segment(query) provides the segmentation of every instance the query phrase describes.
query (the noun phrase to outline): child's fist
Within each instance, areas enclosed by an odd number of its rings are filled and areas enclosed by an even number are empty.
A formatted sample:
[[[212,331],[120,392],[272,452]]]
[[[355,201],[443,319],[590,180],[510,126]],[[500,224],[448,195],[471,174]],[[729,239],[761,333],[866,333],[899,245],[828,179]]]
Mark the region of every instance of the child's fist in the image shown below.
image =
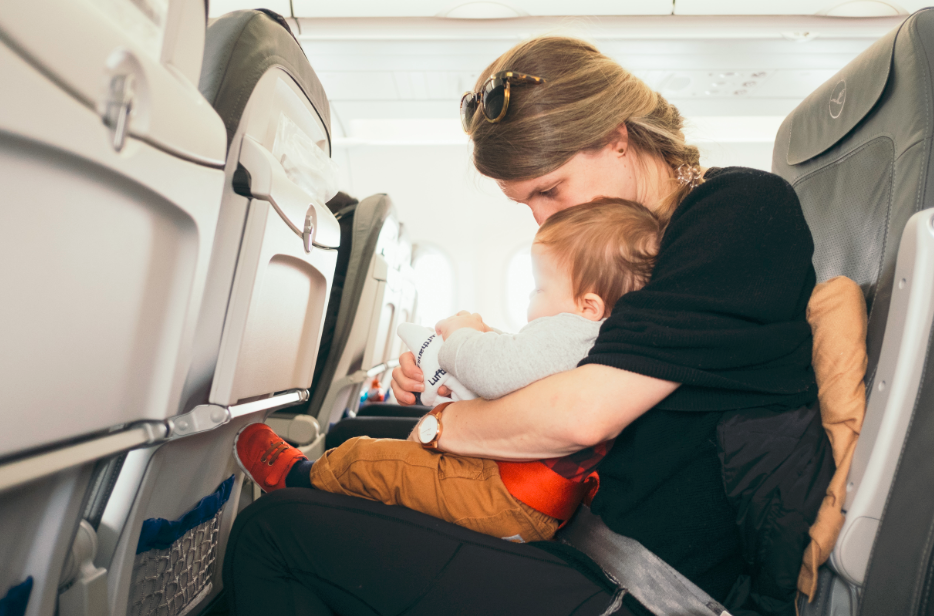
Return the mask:
[[[456,315],[438,322],[435,327],[435,331],[445,340],[455,331],[462,328],[469,328],[484,332],[492,331],[483,321],[481,316],[476,313],[470,313],[466,311],[460,311]]]

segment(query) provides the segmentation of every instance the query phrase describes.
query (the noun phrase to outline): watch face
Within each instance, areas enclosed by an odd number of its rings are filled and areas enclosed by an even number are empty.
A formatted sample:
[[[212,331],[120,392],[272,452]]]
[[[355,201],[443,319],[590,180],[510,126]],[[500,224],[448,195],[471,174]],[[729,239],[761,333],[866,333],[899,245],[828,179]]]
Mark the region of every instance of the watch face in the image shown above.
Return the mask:
[[[433,416],[429,415],[429,416],[424,417],[418,426],[418,435],[419,441],[423,444],[430,443],[436,436],[438,429],[438,420]]]

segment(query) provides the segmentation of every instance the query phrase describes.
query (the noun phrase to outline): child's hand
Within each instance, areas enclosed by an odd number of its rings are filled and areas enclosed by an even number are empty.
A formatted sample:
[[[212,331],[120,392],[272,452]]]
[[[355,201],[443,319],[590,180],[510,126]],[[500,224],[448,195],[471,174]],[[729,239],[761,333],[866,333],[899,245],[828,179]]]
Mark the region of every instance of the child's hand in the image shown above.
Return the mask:
[[[476,313],[470,313],[466,311],[460,311],[456,315],[438,322],[435,327],[436,332],[445,340],[455,331],[462,328],[469,328],[484,332],[492,331],[483,321],[481,316]]]

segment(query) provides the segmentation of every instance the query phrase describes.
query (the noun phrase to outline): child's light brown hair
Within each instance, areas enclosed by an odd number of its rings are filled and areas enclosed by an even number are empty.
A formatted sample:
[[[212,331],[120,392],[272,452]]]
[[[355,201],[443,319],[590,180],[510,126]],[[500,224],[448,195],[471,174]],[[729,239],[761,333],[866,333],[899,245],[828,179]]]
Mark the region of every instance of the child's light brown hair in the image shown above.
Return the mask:
[[[641,204],[627,200],[602,197],[588,203],[568,208],[551,215],[540,227],[535,237],[535,243],[547,247],[563,266],[568,268],[575,301],[587,293],[596,293],[605,303],[604,317],[608,317],[621,295],[640,288],[648,282],[654,266],[663,227],[654,214]]]

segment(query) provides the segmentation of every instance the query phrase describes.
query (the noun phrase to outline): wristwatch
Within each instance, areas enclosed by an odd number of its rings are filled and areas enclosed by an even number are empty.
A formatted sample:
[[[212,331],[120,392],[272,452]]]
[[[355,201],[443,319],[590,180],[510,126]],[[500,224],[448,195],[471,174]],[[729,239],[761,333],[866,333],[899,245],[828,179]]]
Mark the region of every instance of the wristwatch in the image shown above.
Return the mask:
[[[441,437],[443,428],[441,421],[441,412],[452,402],[446,402],[434,408],[419,421],[415,427],[416,439],[426,449],[438,451],[438,443]]]

